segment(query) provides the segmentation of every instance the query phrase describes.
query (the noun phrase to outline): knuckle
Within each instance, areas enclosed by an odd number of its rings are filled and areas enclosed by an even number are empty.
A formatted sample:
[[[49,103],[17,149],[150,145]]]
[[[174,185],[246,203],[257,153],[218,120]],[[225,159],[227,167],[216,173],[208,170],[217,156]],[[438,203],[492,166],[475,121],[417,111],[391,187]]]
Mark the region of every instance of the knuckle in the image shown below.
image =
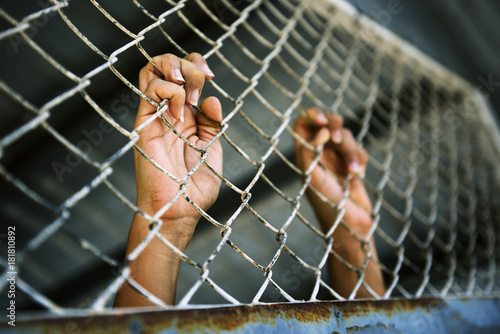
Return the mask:
[[[148,75],[149,69],[148,70],[148,65],[144,66],[139,72],[139,78],[142,78]]]
[[[157,65],[162,64],[164,65],[162,66],[171,66],[176,64],[177,61],[178,63],[178,57],[170,53],[166,53],[168,54],[163,54],[152,58]]]
[[[170,53],[163,55],[165,56],[164,59],[170,62],[176,62],[180,59],[175,55]]]
[[[153,88],[158,86],[164,83],[164,80],[163,80],[159,78],[154,78],[149,81],[148,86],[149,87]]]
[[[341,128],[343,125],[343,117],[339,115],[335,114],[334,114],[330,116],[330,123],[332,127],[337,128]]]
[[[203,59],[203,58],[201,54],[196,52],[193,52],[189,54],[184,58],[191,61],[194,60],[198,60]]]
[[[182,87],[175,85],[175,87],[173,87],[173,95],[172,99],[176,101],[178,101],[183,104],[185,99],[186,94],[184,89]]]
[[[145,94],[149,96],[151,93],[157,90],[160,84],[161,79],[154,78],[148,82],[144,91]]]

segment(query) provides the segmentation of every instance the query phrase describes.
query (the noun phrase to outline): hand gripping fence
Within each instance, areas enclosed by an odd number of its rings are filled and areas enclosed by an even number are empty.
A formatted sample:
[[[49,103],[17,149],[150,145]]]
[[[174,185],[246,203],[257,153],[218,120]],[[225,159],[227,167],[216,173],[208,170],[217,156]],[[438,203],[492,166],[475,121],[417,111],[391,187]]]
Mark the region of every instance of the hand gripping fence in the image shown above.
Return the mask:
[[[115,292],[126,283],[159,307],[170,308],[131,277],[129,265],[155,237],[183,259],[175,308],[189,308],[201,304],[240,304],[344,298],[329,285],[326,260],[331,253],[359,277],[349,299],[363,286],[376,298],[436,296],[499,296],[496,260],[500,216],[499,185],[500,140],[483,96],[473,87],[343,1],[305,1],[184,0],[112,2],[51,0],[20,8],[0,4],[2,53],[0,85],[2,108],[0,143],[0,164],[2,207],[1,299],[7,295],[9,271],[6,241],[7,226],[15,226],[18,305],[22,309],[42,308],[54,313],[66,313],[71,308],[84,308],[96,313],[111,307]],[[358,269],[336,253],[332,230],[344,225],[345,200],[349,197],[349,183],[344,181],[344,199],[335,206],[339,213],[331,231],[323,234],[304,195],[310,181],[311,167],[304,173],[294,164],[293,138],[312,149],[318,160],[322,152],[303,141],[293,128],[294,120],[310,106],[343,116],[345,125],[370,155],[364,183],[372,202],[373,228],[365,240],[351,231],[361,248],[374,236],[379,259],[367,251],[364,265]],[[166,109],[138,90],[137,78],[140,68],[157,55],[169,52],[181,57],[196,51],[203,55],[216,76],[205,84],[203,96],[215,95],[222,101],[223,119],[217,137],[201,150],[182,137],[188,148],[199,151],[200,160],[188,174],[179,179],[136,146],[141,131]],[[179,185],[179,193],[154,214],[143,213],[135,204],[135,186],[132,156],[134,149]],[[162,223],[159,218],[176,201],[188,200],[203,216],[188,250],[181,252],[158,232]],[[219,199],[208,213],[186,197],[191,175],[204,164],[223,181]],[[133,214],[140,214],[151,223],[150,234],[125,260],[123,250]],[[364,269],[370,260],[382,269],[387,293],[381,297],[365,282]],[[224,170],[221,176],[206,162],[209,145],[220,138],[224,151]],[[140,98],[156,106],[159,111],[137,128],[132,128]],[[65,297],[56,291],[66,287]]]

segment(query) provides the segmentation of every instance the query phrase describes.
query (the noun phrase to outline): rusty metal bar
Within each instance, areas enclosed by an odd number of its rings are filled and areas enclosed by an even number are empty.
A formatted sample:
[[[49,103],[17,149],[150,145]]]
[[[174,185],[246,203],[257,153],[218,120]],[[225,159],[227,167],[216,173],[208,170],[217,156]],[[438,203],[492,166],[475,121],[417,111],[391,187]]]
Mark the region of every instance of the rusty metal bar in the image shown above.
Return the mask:
[[[217,333],[221,332],[242,333],[342,333],[500,333],[500,298],[470,299],[450,299],[424,298],[422,299],[405,299],[329,302],[269,304],[182,310],[116,310],[109,314],[93,315],[86,312],[70,317],[38,315],[21,316],[12,327],[3,322],[0,326],[0,333],[179,333]]]

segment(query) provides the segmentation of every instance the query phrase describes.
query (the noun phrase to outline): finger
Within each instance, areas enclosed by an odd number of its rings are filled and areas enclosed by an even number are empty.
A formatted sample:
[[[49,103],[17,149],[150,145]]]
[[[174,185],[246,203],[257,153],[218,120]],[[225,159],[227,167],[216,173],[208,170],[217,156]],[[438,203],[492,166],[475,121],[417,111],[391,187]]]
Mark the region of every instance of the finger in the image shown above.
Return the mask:
[[[159,78],[175,83],[179,85],[185,81],[181,73],[180,60],[178,57],[172,54],[165,54],[159,56],[153,57],[154,65],[153,63],[149,63],[140,71],[139,80],[140,85],[139,86],[141,91],[144,91],[148,84],[152,79]]]
[[[314,107],[306,110],[306,114],[312,124],[316,126],[320,127],[328,125],[328,120],[324,113],[318,108]]]
[[[342,143],[338,147],[338,152],[340,153],[341,157],[346,165],[348,172],[359,175],[363,172],[362,171],[359,159],[359,147],[356,141],[351,132],[351,131],[344,129],[342,132]]]
[[[338,115],[330,114],[328,116],[327,114],[328,122],[328,126],[330,130],[331,134],[331,139],[333,143],[337,144],[341,144],[343,139],[342,136],[343,120],[342,116]]]
[[[366,170],[367,165],[369,157],[368,154],[364,148],[360,147],[359,148],[359,161],[358,159],[361,168],[363,172],[363,174]]]
[[[311,145],[315,147],[317,147],[320,145],[327,143],[330,139],[330,132],[328,128],[324,127],[322,127],[316,134],[310,142]]]
[[[154,79],[149,82],[144,92],[144,93],[154,101],[159,103],[165,99],[169,99],[168,105],[168,109],[171,115],[176,119],[181,120],[181,114],[183,113],[183,109],[185,98],[185,92],[183,88],[171,82],[160,79]],[[141,100],[137,118],[141,118],[145,116],[149,116],[155,112],[158,109],[145,100]]]
[[[220,129],[219,123],[221,123],[223,119],[222,116],[221,104],[219,100],[215,97],[209,97],[201,102],[200,107],[202,113],[198,112],[196,115],[196,119],[198,127],[198,137],[202,140],[206,142],[210,141],[215,136],[219,133]]]
[[[183,59],[180,61],[182,75],[185,79],[186,100],[186,104],[197,105],[201,91],[203,87],[205,79],[205,73],[195,64],[187,60]]]
[[[305,169],[305,164],[304,160],[311,160],[314,158],[314,154],[311,151],[304,147],[302,143],[298,140],[294,138],[294,143],[296,155],[296,163],[297,167],[303,170]],[[294,130],[298,136],[302,137],[305,141],[309,142],[312,137],[312,132],[310,122],[302,116],[299,116],[295,122],[294,126]]]
[[[303,117],[304,116],[299,116],[301,117],[298,117],[294,125],[294,131],[302,138],[306,141],[308,142],[312,139],[314,134],[310,124],[309,120]],[[302,145],[299,140],[295,140],[294,142],[297,150]]]
[[[211,121],[210,124],[214,124],[212,122],[221,123],[223,119],[222,116],[221,104],[219,100],[215,97],[208,97],[200,104],[200,108],[203,112],[205,121],[207,119]],[[219,127],[218,125],[215,126]]]
[[[153,57],[154,62],[155,60],[156,67],[164,76],[166,80],[180,85],[185,82],[185,78],[182,76],[181,69],[181,59],[176,56],[172,54],[165,54],[159,56]]]
[[[296,121],[294,127],[295,132],[302,138],[314,147],[317,147],[328,142],[330,138],[330,133],[327,127],[323,127],[318,130],[313,130],[310,120],[303,117],[299,117]],[[303,145],[304,144],[295,138],[294,142],[296,154],[296,166],[305,171],[314,159],[315,153]]]
[[[154,79],[161,79],[164,77],[163,74],[156,69],[153,64],[149,63],[141,69],[139,73],[139,88],[141,92],[144,92],[149,82]]]
[[[204,72],[206,81],[207,80],[209,80],[215,76],[214,74],[209,67],[206,61],[202,55],[198,53],[192,53],[187,56],[184,59],[188,60],[195,64]]]

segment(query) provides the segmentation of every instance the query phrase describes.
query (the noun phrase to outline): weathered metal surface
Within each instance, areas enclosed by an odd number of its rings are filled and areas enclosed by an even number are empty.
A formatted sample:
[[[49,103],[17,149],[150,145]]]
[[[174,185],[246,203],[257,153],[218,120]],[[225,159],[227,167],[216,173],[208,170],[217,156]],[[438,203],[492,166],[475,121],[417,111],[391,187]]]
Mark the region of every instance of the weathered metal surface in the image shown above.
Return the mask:
[[[288,304],[277,304],[182,310],[163,311],[153,310],[136,312],[130,311],[117,311],[111,314],[99,315],[84,314],[70,317],[44,317],[24,316],[18,319],[15,327],[8,326],[4,321],[0,326],[0,333],[66,333],[70,334],[91,333],[218,333],[222,332],[245,333],[429,333],[500,333],[500,299],[465,299],[445,300],[432,298],[411,300],[401,299],[374,301],[323,302]]]

